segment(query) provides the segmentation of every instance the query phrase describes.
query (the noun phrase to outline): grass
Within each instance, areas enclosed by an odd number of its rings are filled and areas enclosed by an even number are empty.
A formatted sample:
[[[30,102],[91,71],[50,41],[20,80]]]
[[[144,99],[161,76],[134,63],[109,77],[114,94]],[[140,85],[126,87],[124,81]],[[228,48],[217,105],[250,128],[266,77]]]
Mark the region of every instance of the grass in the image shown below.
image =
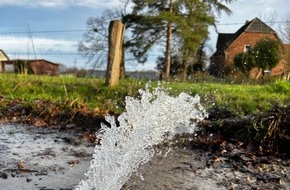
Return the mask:
[[[184,83],[163,83],[164,87],[168,88],[171,94],[176,95],[183,91],[193,95],[197,94],[201,97],[201,101],[204,106],[208,109],[215,105],[225,108],[237,114],[244,115],[268,110],[277,105],[281,106],[285,106],[290,105],[290,83],[286,81],[270,81],[269,83],[261,85],[245,84],[236,84],[220,83],[212,82]]]
[[[136,96],[139,88],[146,82],[131,80],[122,81],[120,88],[108,88],[103,84],[105,83],[104,79],[81,78],[57,77],[40,76],[30,75],[0,74],[0,96],[6,100],[11,101],[16,99],[26,103],[28,105],[32,104],[34,100],[47,100],[59,104],[67,104],[70,106],[77,104],[87,106],[92,109],[109,110],[118,113],[122,112],[124,107],[124,101],[126,96]],[[5,108],[5,105],[1,106]]]
[[[0,74],[0,96],[7,101],[19,100],[30,106],[36,100],[46,100],[69,107],[84,105],[92,109],[103,110],[109,110],[115,113],[119,114],[124,111],[125,103],[125,97],[128,96],[138,97],[138,89],[143,88],[148,81],[142,80],[126,79],[121,81],[119,87],[107,88],[104,84],[104,79],[88,78],[73,78],[26,75],[4,74]],[[261,85],[252,82],[240,84],[235,84],[219,82],[214,82],[209,80],[205,82],[201,81],[197,82],[162,82],[161,86],[167,88],[169,93],[175,96],[182,92],[186,92],[192,95],[199,94],[203,105],[208,109],[214,105],[228,109],[234,113],[242,115],[268,110],[277,105],[283,106],[290,105],[290,83],[286,81],[280,81],[278,80],[270,81]],[[152,87],[157,87],[158,81],[151,82]],[[1,101],[0,108],[4,109],[7,106]]]

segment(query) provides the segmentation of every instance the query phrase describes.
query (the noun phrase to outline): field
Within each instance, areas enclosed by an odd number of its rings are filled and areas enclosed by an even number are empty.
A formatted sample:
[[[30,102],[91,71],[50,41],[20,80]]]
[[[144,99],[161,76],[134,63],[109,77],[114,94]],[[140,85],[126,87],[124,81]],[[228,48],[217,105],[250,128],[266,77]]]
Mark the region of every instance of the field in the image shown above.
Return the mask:
[[[167,90],[170,95],[177,96],[182,92],[200,96],[201,102],[209,113],[209,117],[198,123],[198,130],[193,134],[176,135],[173,140],[162,145],[158,146],[160,150],[170,154],[166,157],[162,154],[140,169],[146,179],[145,181],[133,178],[126,183],[124,189],[133,189],[137,186],[146,189],[150,189],[149,185],[157,185],[161,188],[180,185],[179,190],[189,185],[194,189],[200,184],[209,184],[209,190],[222,185],[228,189],[233,188],[233,184],[240,189],[289,189],[290,185],[289,177],[290,153],[288,146],[290,141],[290,132],[289,128],[290,118],[290,82],[280,80],[250,81],[235,81],[207,79],[184,82],[173,81],[169,82],[163,82],[128,79],[122,80],[118,87],[110,88],[106,87],[104,79],[88,78],[54,77],[26,75],[0,74],[0,113],[1,133],[4,144],[3,162],[5,166],[0,171],[0,181],[2,187],[23,188],[58,188],[71,189],[78,183],[84,173],[80,166],[88,165],[91,158],[91,152],[85,151],[82,145],[89,147],[101,142],[96,135],[101,123],[105,123],[104,115],[108,113],[117,116],[125,110],[125,102],[126,96],[139,97],[138,89],[162,87]],[[54,163],[51,167],[40,168],[41,162]],[[29,152],[27,146],[37,146]],[[26,168],[19,167],[19,163],[30,167]],[[168,151],[167,144],[171,147],[174,151]],[[11,123],[17,125],[6,125],[2,123]],[[79,147],[81,151],[71,151]],[[16,152],[10,151],[16,146]],[[17,162],[20,158],[23,162]],[[62,167],[62,170],[54,169]],[[214,179],[209,183],[208,179]],[[65,159],[60,162],[59,158]],[[19,152],[20,147],[23,153]],[[72,172],[76,173],[71,177]]]
[[[106,88],[104,79],[88,78],[58,77],[37,76],[29,75],[0,74],[0,94],[1,98],[0,107],[5,110],[8,102],[16,100],[22,102],[26,107],[31,107],[36,100],[48,101],[66,108],[67,109],[74,109],[81,105],[85,107],[103,112],[109,111],[118,114],[123,113],[125,106],[125,96],[138,97],[138,89],[144,89],[148,81],[142,80],[128,79],[122,80],[119,86],[114,88]],[[261,81],[257,82],[253,81],[239,82],[228,82],[208,80],[206,82],[202,81],[198,82],[160,82],[154,81],[150,83],[151,89],[159,85],[167,90],[169,94],[176,96],[181,92],[185,92],[194,95],[198,94],[201,98],[202,104],[208,109],[214,106],[226,109],[236,114],[244,115],[266,111],[277,105],[282,106],[286,106],[290,105],[290,83],[287,81],[277,80],[273,80],[261,83]]]

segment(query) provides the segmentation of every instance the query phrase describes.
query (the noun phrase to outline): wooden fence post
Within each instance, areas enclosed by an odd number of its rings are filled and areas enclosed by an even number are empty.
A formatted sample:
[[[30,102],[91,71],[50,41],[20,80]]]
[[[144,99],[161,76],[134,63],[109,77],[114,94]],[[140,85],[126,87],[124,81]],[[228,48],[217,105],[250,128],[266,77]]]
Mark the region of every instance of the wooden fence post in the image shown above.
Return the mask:
[[[110,87],[112,87],[118,85],[120,76],[121,63],[123,58],[123,41],[124,37],[125,25],[119,20],[113,20],[110,22],[109,29],[109,36],[108,40],[109,46],[108,59],[106,75],[106,84]]]

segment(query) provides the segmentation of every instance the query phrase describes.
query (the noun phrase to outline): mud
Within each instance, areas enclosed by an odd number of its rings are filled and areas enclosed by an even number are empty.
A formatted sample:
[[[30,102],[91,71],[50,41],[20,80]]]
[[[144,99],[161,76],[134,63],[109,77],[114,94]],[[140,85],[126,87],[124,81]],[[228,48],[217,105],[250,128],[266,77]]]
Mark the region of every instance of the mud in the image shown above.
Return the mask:
[[[94,144],[85,139],[87,132],[79,130],[61,130],[58,128],[40,128],[24,126],[8,125],[2,125],[0,128],[0,190],[6,190],[51,189],[72,189],[82,179],[92,157],[93,149]]]
[[[258,157],[251,155],[246,155],[246,150],[241,148],[237,148],[228,154],[225,152],[220,154],[200,149],[194,149],[187,147],[177,147],[173,148],[166,148],[169,152],[158,154],[149,162],[139,168],[137,172],[134,173],[129,181],[125,185],[123,190],[144,190],[148,189],[153,190],[211,190],[254,190],[279,190],[281,189],[286,190],[290,189],[290,164],[289,159],[283,159],[276,157],[266,157],[262,156]]]
[[[251,151],[237,143],[235,144],[227,142],[218,143],[210,139],[204,144],[197,138],[187,138],[187,142],[179,143],[171,146],[165,145],[156,147],[156,154],[150,162],[143,165],[132,175],[128,182],[124,185],[123,190],[168,190],[166,189],[186,190],[215,189],[213,190],[240,189],[290,189],[290,160],[282,155],[266,155]],[[83,178],[92,157],[95,142],[92,140],[93,131],[88,131],[74,126],[63,128],[58,127],[47,128],[11,125],[0,125],[0,190],[64,190],[72,189]]]
[[[181,189],[193,190],[206,189],[210,189],[221,190],[226,189],[219,183],[221,182],[211,178],[209,172],[205,172],[206,166],[205,164],[208,157],[206,152],[195,150],[191,150],[178,148],[167,148],[159,151],[153,159],[148,163],[140,167],[137,172],[134,173],[131,178],[124,186],[123,190],[143,190],[147,189],[154,190]]]

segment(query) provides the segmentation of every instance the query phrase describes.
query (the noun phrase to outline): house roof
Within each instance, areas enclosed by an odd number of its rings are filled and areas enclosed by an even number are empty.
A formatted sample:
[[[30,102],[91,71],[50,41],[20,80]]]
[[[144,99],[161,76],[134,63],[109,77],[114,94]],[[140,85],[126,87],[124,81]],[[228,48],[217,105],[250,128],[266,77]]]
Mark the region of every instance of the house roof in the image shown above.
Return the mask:
[[[222,50],[226,48],[233,40],[235,36],[235,34],[233,33],[219,33],[217,41],[217,46],[216,44],[217,51],[220,50]]]
[[[271,33],[275,33],[275,31],[270,27],[259,19],[258,18],[254,18],[254,19],[250,21],[246,21],[246,23],[238,30],[234,33],[219,33],[218,35],[217,46],[216,44],[217,52],[218,52],[222,51],[243,33],[246,32],[252,32]]]
[[[259,19],[258,18],[254,18],[253,20],[249,22],[247,27],[245,29],[246,32],[256,32],[271,33],[275,33],[275,31],[270,27]]]
[[[1,48],[0,51],[7,59],[8,61],[9,59],[9,58],[6,54]]]
[[[56,63],[53,63],[53,62],[43,59],[13,59],[15,60],[2,61],[4,62],[10,64],[8,63],[12,64],[19,61],[24,61],[31,62],[40,61],[44,62],[58,66],[60,65]]]

